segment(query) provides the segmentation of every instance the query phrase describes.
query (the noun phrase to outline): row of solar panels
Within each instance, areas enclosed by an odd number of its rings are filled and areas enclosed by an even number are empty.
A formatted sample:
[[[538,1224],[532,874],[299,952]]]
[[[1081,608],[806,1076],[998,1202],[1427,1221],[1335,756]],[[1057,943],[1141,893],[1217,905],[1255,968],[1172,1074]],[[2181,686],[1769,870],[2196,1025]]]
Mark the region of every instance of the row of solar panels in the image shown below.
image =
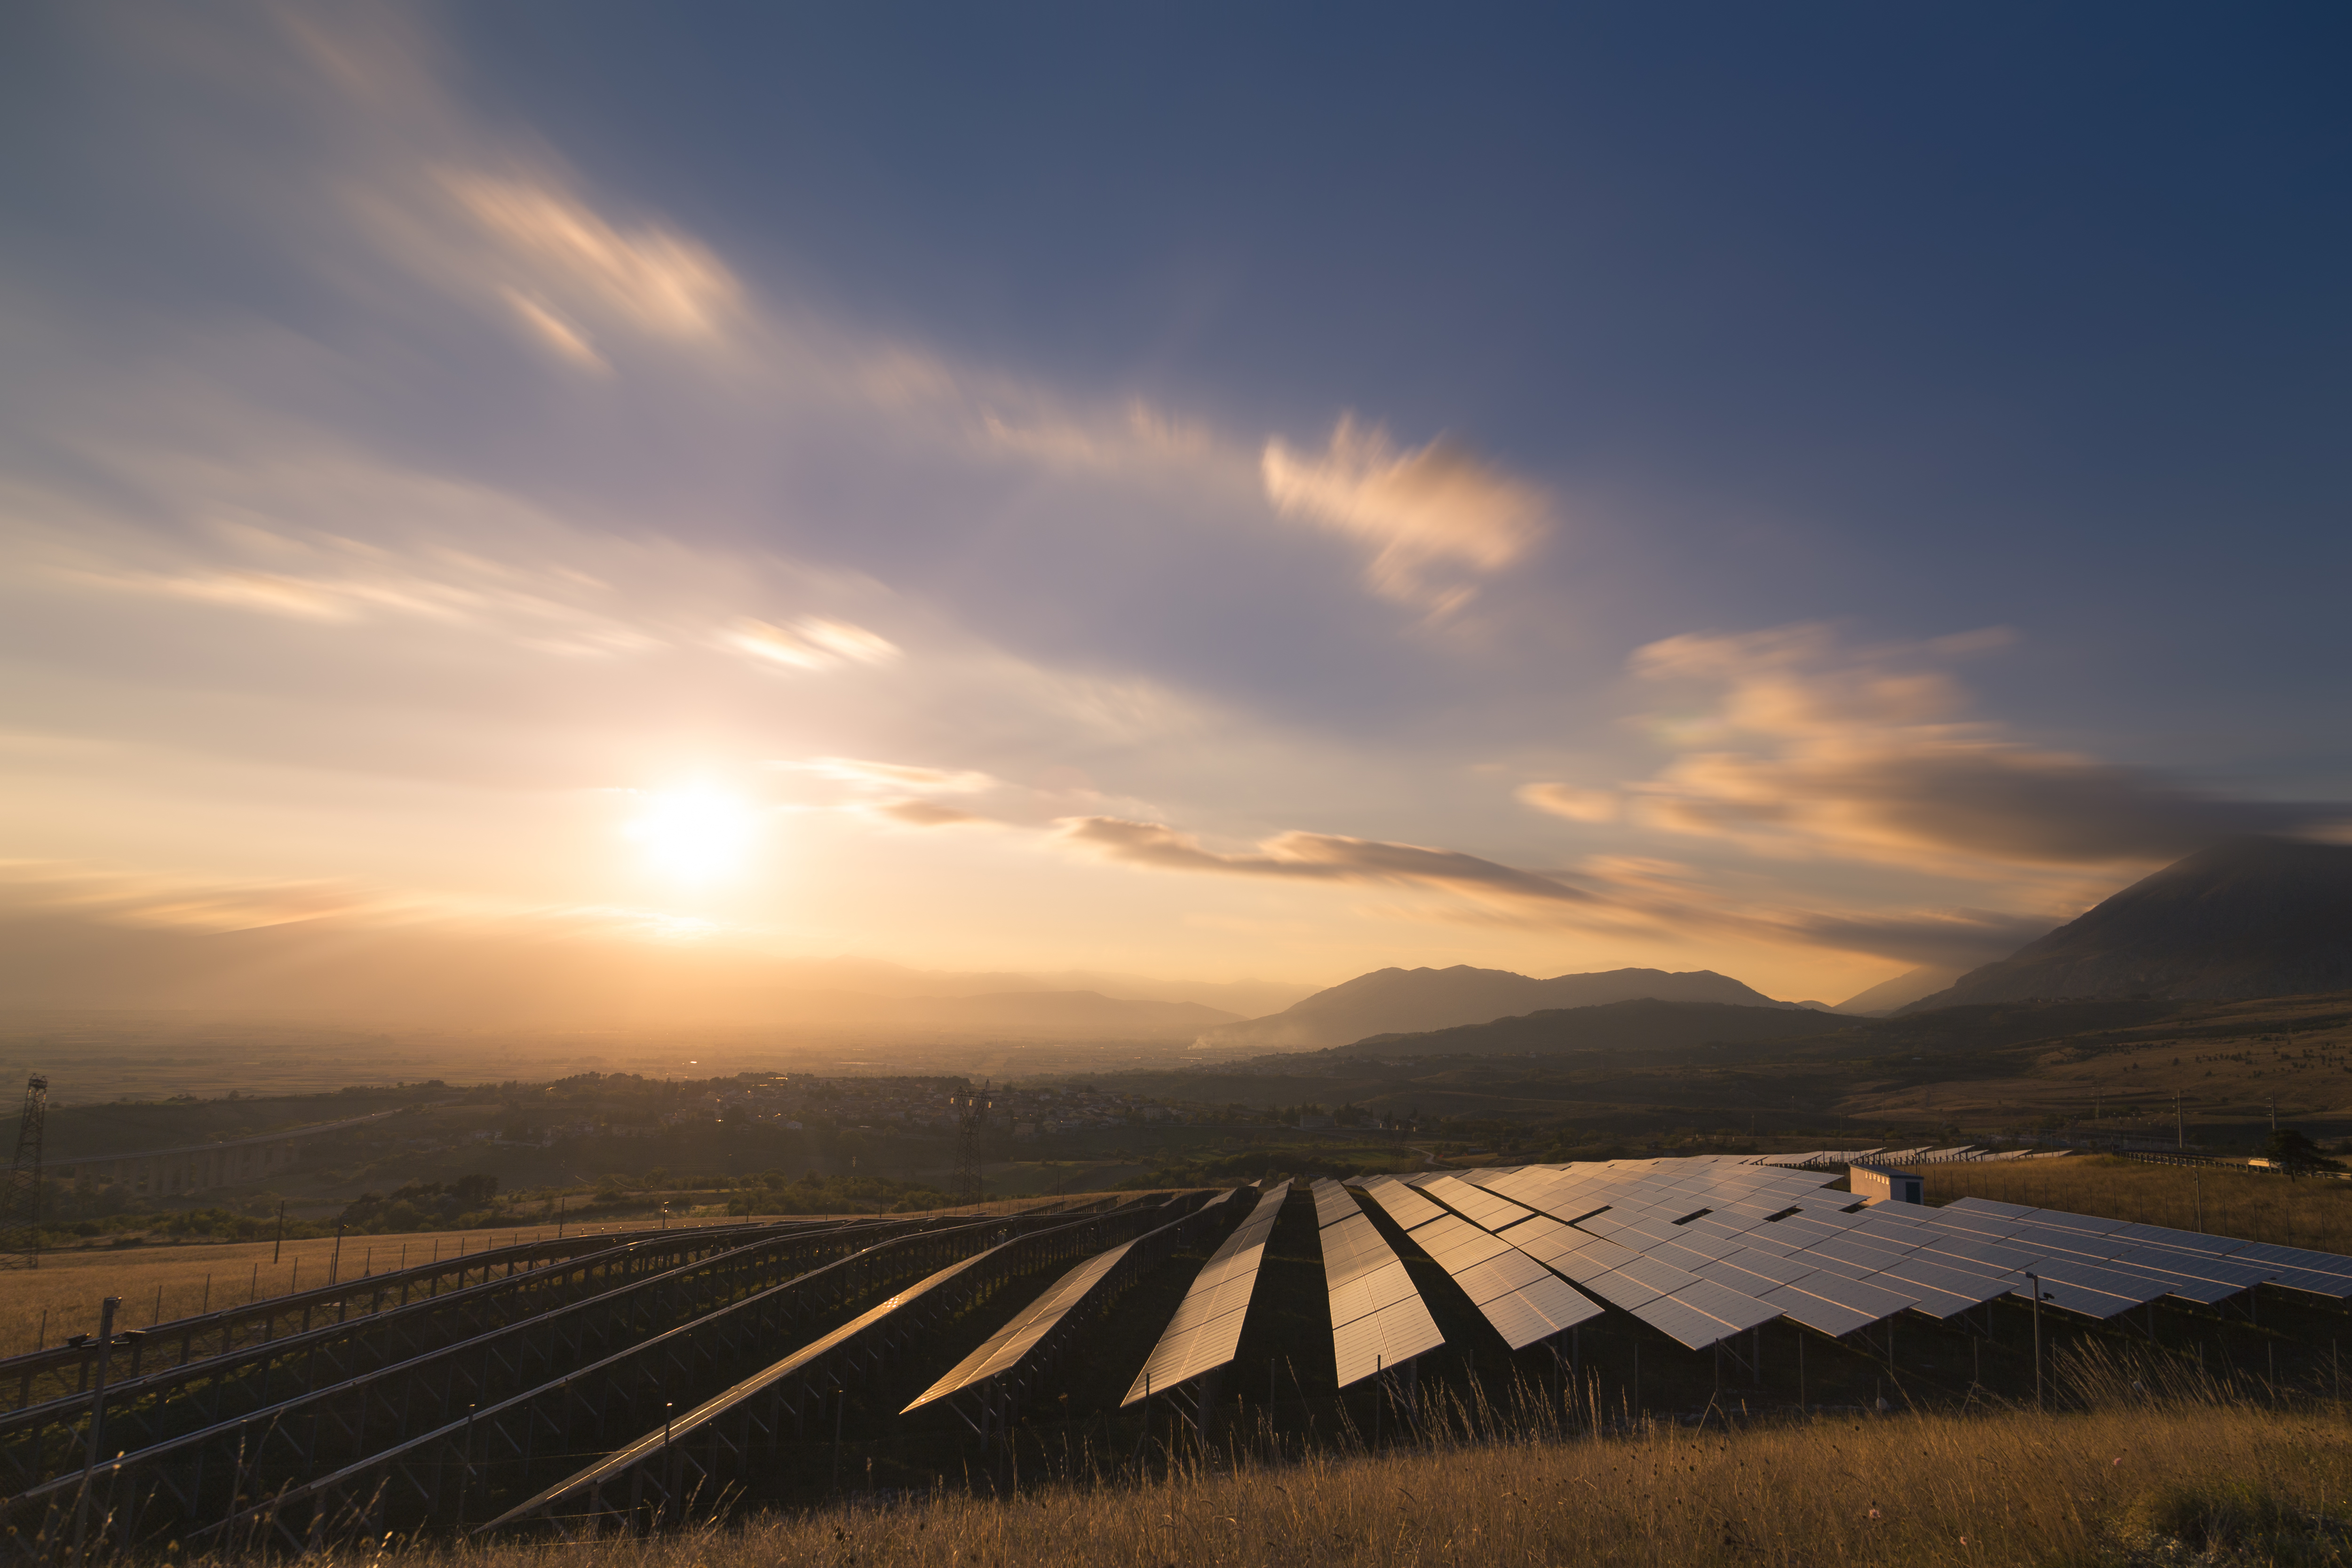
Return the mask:
[[[1975,1199],[1940,1207],[1862,1202],[1827,1187],[1831,1174],[1724,1156],[1385,1176],[1363,1183],[1362,1194],[1446,1274],[1514,1351],[1550,1338],[1617,1306],[1696,1351],[1781,1318],[1837,1336],[1912,1311],[1944,1320],[2038,1283],[2045,1301],[2101,1320],[2168,1296],[2210,1305],[2266,1283],[2352,1303],[2352,1258]],[[1445,1342],[1402,1261],[1349,1188],[1328,1179],[1312,1185],[1339,1385],[1395,1369]],[[1212,1207],[1247,1205],[1243,1218],[1201,1268],[1122,1403],[1130,1404],[1216,1371],[1233,1361],[1286,1188],[1232,1192]],[[906,1408],[910,1411],[1014,1371],[1144,1238],[1083,1259]],[[761,1375],[776,1376],[979,1262],[974,1257],[943,1269]]]
[[[1830,1173],[1717,1156],[1374,1178],[1362,1190],[1450,1278],[1513,1350],[1541,1342],[1616,1306],[1696,1350],[1781,1318],[1840,1337],[1914,1311],[1943,1321],[2014,1293],[2103,1321],[2168,1297],[2211,1306],[2264,1283],[2352,1303],[2352,1258],[1970,1198],[1939,1208],[1903,1204],[1864,1205],[1850,1193],[1828,1190]],[[1401,1261],[1341,1184],[1318,1181],[1313,1189],[1341,1386],[1443,1342]],[[1225,1364],[1238,1341],[1246,1292],[1219,1296],[1223,1336],[1173,1353],[1174,1323],[1129,1400]],[[1266,1229],[1276,1194],[1259,1199]]]
[[[1966,1145],[1941,1149],[1927,1146],[1906,1150],[1890,1150],[1881,1147],[1853,1150],[1829,1150],[1753,1158],[1754,1163],[1790,1168],[1823,1169],[1862,1163],[1885,1165],[1906,1165],[1960,1163],[2006,1163],[2032,1159],[2061,1158],[2072,1152],[2067,1150],[2038,1151],[2027,1149],[1996,1152]]]
[[[2027,1273],[2038,1276],[2045,1300],[2104,1320],[2166,1296],[2212,1305],[2263,1282],[2352,1301],[2352,1258],[1973,1199],[1937,1208],[1899,1204],[1861,1207],[1849,1194],[1821,1191],[1822,1175],[1710,1159],[1477,1173],[1474,1178],[1413,1177],[1416,1187],[1453,1205],[1448,1189],[1477,1189],[1465,1215],[1601,1297],[1697,1348],[1780,1315],[1835,1335],[1852,1332],[1910,1310],[1945,1319],[2006,1294],[2028,1294]]]

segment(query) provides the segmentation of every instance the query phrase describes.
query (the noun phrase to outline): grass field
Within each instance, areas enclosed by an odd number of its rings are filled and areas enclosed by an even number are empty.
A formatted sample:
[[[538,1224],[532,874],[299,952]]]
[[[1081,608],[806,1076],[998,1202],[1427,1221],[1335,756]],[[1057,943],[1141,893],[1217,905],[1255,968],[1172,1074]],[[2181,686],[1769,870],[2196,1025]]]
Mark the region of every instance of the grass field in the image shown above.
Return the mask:
[[[550,1226],[346,1237],[337,1260],[333,1237],[288,1240],[273,1264],[274,1243],[183,1243],[75,1248],[43,1254],[38,1269],[0,1274],[0,1356],[59,1344],[73,1332],[96,1332],[103,1297],[120,1296],[120,1325],[138,1328],[329,1283],[331,1272],[341,1281],[521,1242],[556,1237],[557,1227]],[[652,1215],[565,1226],[565,1236],[652,1228]],[[713,1205],[688,1215],[672,1212],[670,1227],[735,1224]]]
[[[1924,1166],[1925,1196],[1933,1205],[1969,1195],[2352,1256],[2352,1181],[2309,1177],[2291,1180],[2274,1173],[2164,1165],[2111,1156],[2074,1156],[2063,1159]]]
[[[1043,1483],[1004,1499],[945,1489],[928,1496],[844,1500],[830,1506],[655,1537],[585,1543],[391,1544],[344,1554],[355,1564],[464,1568],[721,1568],[798,1564],[972,1568],[1218,1564],[1237,1568],[1310,1568],[1314,1565],[1607,1564],[2305,1564],[2344,1562],[2352,1544],[2352,1433],[2340,1408],[2285,1410],[2225,1400],[2207,1387],[2154,1397],[2131,1389],[2142,1368],[2090,1366],[2094,1408],[2059,1415],[2018,1411],[1820,1419],[1746,1430],[1653,1425],[1624,1436],[1577,1439],[1538,1430],[1473,1441],[1468,1422],[1433,1415],[1419,1445],[1378,1455],[1328,1451],[1276,1462],[1225,1455],[1175,1464],[1144,1482]]]
[[[552,1226],[345,1238],[337,1265],[333,1237],[286,1241],[278,1261],[272,1263],[273,1243],[193,1243],[79,1248],[44,1254],[37,1269],[0,1274],[0,1356],[60,1343],[71,1333],[96,1331],[103,1297],[121,1297],[121,1326],[137,1328],[329,1283],[331,1264],[342,1280],[455,1256],[556,1235]],[[642,1221],[623,1225],[566,1227],[567,1237],[595,1229],[640,1228]]]

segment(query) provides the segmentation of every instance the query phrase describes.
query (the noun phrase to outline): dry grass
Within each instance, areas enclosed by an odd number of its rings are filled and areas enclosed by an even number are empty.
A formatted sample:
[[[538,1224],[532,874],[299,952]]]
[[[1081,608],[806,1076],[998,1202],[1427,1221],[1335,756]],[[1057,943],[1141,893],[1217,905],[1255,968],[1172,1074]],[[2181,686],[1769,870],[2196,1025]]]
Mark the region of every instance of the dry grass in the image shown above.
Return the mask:
[[[1042,1485],[1003,1500],[946,1487],[928,1498],[859,1500],[653,1538],[588,1543],[432,1544],[341,1554],[356,1568],[760,1568],[793,1564],[974,1568],[1212,1564],[1244,1568],[1431,1564],[2014,1564],[2341,1563],[2351,1542],[2352,1436],[2341,1410],[2288,1412],[2220,1400],[2208,1388],[2160,1401],[2131,1391],[2132,1371],[2099,1374],[2105,1404],[2083,1414],[2016,1412],[1823,1420],[1744,1431],[1658,1426],[1601,1440],[1546,1435],[1474,1441],[1458,1417],[1408,1451],[1181,1463],[1143,1484]]]
[[[98,1327],[100,1300],[109,1294],[123,1298],[120,1321],[125,1328],[142,1326],[327,1283],[336,1243],[330,1237],[286,1241],[280,1261],[272,1265],[273,1243],[191,1243],[80,1248],[44,1254],[37,1270],[0,1273],[0,1355],[20,1353]],[[556,1235],[553,1226],[355,1237],[344,1240],[337,1276],[344,1279],[428,1261],[437,1253],[444,1258]],[[583,1227],[572,1226],[564,1234],[580,1235]]]
[[[287,1241],[275,1265],[272,1242],[151,1244],[130,1247],[91,1247],[45,1253],[37,1270],[0,1273],[0,1356],[61,1343],[71,1333],[97,1331],[102,1298],[120,1295],[121,1326],[142,1327],[328,1283],[336,1244],[329,1237]],[[335,1278],[344,1280],[430,1261],[558,1236],[554,1226],[525,1226],[495,1229],[353,1237],[344,1239]],[[565,1226],[563,1236],[647,1228],[654,1223],[648,1215]],[[671,1228],[745,1223],[716,1212],[669,1218]],[[981,1212],[1011,1212],[1024,1205],[1000,1201],[981,1206]],[[859,1216],[765,1215],[752,1218],[873,1218]]]
[[[1973,1196],[2352,1255],[2352,1181],[2311,1177],[2291,1180],[2277,1173],[2165,1165],[2109,1156],[2074,1157],[1990,1164],[1929,1165],[1920,1168],[1930,1204]]]

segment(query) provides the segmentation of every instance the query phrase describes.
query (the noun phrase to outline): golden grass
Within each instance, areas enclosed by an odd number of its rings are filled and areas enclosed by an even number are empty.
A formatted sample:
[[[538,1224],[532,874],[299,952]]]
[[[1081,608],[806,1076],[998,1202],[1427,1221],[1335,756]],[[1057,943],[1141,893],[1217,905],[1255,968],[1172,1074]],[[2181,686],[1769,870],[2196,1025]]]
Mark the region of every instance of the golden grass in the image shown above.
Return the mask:
[[[1072,1568],[1078,1564],[1402,1568],[1433,1564],[2011,1564],[2344,1562],[2352,1543],[2352,1431],[2340,1409],[2289,1412],[2200,1395],[2158,1404],[2109,1373],[2110,1403],[2085,1413],[2044,1415],[2022,1411],[1829,1419],[1737,1432],[1654,1425],[1628,1436],[1467,1440],[1471,1422],[1447,1421],[1419,1447],[1381,1455],[1324,1452],[1274,1464],[1244,1458],[1181,1463],[1141,1484],[1042,1485],[1002,1500],[947,1487],[926,1498],[861,1500],[654,1537],[591,1542],[427,1543],[330,1554],[369,1568],[765,1568],[801,1563],[887,1568]]]
[[[2352,1182],[2316,1177],[2294,1179],[2265,1172],[2164,1165],[2111,1156],[2071,1156],[2063,1159],[1923,1166],[1920,1171],[1930,1204],[1972,1196],[2352,1255]]]
[[[60,1344],[70,1333],[96,1331],[104,1296],[122,1297],[118,1323],[138,1328],[329,1283],[331,1264],[341,1281],[398,1268],[527,1241],[555,1238],[558,1227],[545,1225],[477,1230],[351,1237],[344,1239],[337,1264],[333,1237],[287,1240],[275,1265],[273,1242],[149,1244],[132,1247],[89,1247],[44,1253],[37,1270],[0,1272],[0,1356]],[[567,1224],[562,1236],[652,1228],[651,1215]],[[742,1224],[713,1207],[688,1216],[671,1215],[671,1228]],[[1016,1199],[981,1205],[982,1212],[1009,1211],[1026,1205]],[[860,1216],[760,1215],[752,1219],[872,1218]]]
[[[60,1343],[72,1333],[96,1331],[103,1297],[121,1296],[119,1323],[136,1328],[328,1283],[336,1242],[328,1237],[286,1241],[280,1260],[272,1265],[272,1242],[152,1244],[130,1247],[98,1247],[44,1253],[37,1269],[0,1274],[0,1356]],[[336,1273],[341,1280],[424,1263],[438,1253],[442,1258],[556,1235],[551,1226],[345,1238]],[[590,1229],[639,1228],[632,1223],[565,1227],[566,1237]]]

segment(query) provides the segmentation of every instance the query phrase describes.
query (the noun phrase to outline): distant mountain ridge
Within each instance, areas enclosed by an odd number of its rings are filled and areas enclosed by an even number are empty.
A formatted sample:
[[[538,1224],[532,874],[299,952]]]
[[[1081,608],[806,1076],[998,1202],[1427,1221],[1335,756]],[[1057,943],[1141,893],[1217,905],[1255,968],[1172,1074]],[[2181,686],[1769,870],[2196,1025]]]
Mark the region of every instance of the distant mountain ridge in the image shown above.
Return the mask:
[[[1379,1035],[1428,1032],[1553,1009],[1589,1007],[1642,999],[1794,1010],[1798,1005],[1774,1000],[1727,976],[1707,971],[1675,973],[1637,968],[1538,979],[1513,973],[1457,965],[1444,969],[1391,967],[1368,973],[1311,995],[1283,1012],[1206,1030],[1194,1043],[1202,1048],[1276,1050],[1322,1049]]]
[[[2149,998],[2190,1001],[2234,1001],[2352,989],[2352,847],[2275,838],[2242,838],[2200,851],[2126,888],[2007,958],[1969,972],[1945,989],[1900,1009],[1897,1016],[1958,1005],[2030,1000]]]

